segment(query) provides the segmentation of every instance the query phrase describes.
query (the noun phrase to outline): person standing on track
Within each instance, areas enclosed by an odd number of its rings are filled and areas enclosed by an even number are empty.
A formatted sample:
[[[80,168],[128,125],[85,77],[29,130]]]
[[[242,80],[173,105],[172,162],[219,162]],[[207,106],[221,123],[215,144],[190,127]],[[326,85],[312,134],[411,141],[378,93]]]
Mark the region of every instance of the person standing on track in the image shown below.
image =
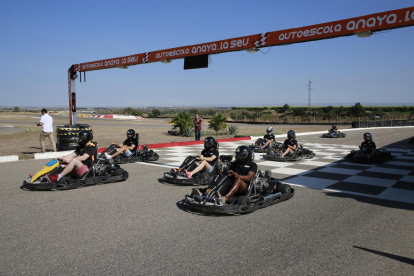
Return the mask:
[[[54,139],[53,126],[53,118],[50,116],[45,108],[44,107],[41,111],[42,116],[41,117],[40,122],[36,125],[42,127],[42,131],[40,134],[40,138],[41,152],[44,153],[45,151],[45,145],[44,140],[48,137],[50,142],[51,142],[53,149],[54,152],[56,152],[56,144]]]
[[[193,122],[194,123],[195,131],[195,140],[198,141],[200,140],[201,132],[201,127],[202,129],[201,125],[202,119],[201,117],[200,119],[198,114],[196,114]]]

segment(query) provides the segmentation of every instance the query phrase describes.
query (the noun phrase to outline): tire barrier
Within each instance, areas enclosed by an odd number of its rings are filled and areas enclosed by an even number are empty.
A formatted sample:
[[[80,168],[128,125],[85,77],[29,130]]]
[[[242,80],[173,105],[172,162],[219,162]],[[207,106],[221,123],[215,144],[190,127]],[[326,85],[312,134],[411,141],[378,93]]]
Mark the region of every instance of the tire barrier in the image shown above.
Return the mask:
[[[56,146],[58,151],[61,151],[74,150],[77,145],[78,137],[79,132],[83,130],[89,130],[93,137],[93,131],[91,126],[86,124],[83,124],[71,125],[68,124],[66,125],[57,126],[56,130],[57,136],[57,142]]]

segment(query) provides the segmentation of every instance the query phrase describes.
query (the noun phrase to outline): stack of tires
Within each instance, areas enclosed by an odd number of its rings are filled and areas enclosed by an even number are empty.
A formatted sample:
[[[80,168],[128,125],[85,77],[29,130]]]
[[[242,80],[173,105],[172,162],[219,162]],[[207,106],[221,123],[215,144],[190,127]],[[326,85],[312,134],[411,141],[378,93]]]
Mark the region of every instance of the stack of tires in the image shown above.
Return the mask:
[[[58,126],[56,130],[57,134],[57,144],[56,146],[58,151],[61,151],[74,150],[77,145],[78,137],[79,132],[83,130],[89,130],[93,135],[93,133],[92,129],[90,125],[84,124],[71,125],[67,124],[68,125],[64,125]]]

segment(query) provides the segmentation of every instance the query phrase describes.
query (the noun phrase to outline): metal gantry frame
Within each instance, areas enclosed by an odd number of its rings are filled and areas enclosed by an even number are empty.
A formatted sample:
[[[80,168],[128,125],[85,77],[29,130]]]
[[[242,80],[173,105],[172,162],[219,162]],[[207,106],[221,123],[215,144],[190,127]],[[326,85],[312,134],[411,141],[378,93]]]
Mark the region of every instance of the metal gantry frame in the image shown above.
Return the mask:
[[[262,33],[248,36],[232,38],[223,40],[193,45],[179,47],[121,57],[76,64],[73,64],[68,71],[68,89],[70,117],[70,124],[76,124],[76,90],[75,81],[78,76],[77,73],[84,73],[84,79],[86,71],[90,71],[113,68],[128,68],[128,66],[157,62],[168,63],[172,60],[204,55],[223,53],[245,50],[249,52],[257,52],[260,48],[306,42],[339,37],[355,35],[359,37],[370,37],[374,32],[412,26],[414,25],[414,6],[401,9],[388,11],[352,18],[302,27]]]

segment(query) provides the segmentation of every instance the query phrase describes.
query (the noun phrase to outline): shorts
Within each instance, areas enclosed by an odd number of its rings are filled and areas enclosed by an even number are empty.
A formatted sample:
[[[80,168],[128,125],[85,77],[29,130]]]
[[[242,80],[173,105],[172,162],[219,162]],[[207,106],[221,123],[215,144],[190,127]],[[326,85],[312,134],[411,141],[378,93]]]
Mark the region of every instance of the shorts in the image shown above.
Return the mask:
[[[123,157],[130,157],[133,153],[128,149],[121,154]]]
[[[212,173],[212,172],[214,168],[214,166],[210,165],[209,169],[207,171],[208,173]]]
[[[285,155],[290,156],[294,154],[294,150],[292,150],[287,154]]]
[[[89,171],[89,168],[85,165],[83,163],[82,167],[76,170],[74,170],[69,174],[74,177],[79,178],[84,174]]]

